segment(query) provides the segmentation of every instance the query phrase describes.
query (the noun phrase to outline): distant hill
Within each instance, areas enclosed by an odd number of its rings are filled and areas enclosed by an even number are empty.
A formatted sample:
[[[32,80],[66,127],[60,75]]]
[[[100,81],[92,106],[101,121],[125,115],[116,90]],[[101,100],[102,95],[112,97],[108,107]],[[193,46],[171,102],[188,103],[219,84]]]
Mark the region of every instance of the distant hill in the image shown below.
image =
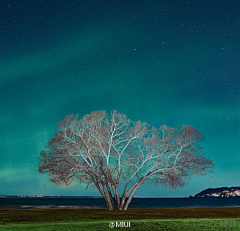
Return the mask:
[[[240,187],[223,187],[219,188],[209,188],[191,197],[240,197]]]

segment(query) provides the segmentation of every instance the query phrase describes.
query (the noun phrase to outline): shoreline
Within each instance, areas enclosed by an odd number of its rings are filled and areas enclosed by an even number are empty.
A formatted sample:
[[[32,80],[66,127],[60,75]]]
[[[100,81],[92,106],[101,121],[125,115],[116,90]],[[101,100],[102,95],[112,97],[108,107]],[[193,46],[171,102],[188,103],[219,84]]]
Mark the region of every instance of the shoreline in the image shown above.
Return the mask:
[[[24,210],[33,209],[52,209],[50,208],[59,209],[107,209],[106,204],[103,198],[52,198],[2,198],[0,200],[0,209],[26,209]],[[159,209],[164,208],[205,208],[209,208],[211,207],[215,208],[240,207],[240,198],[134,198],[130,205],[128,209],[151,209],[155,208]]]
[[[27,205],[21,205],[23,206],[15,207],[5,207],[1,208],[0,206],[0,211],[3,210],[38,210],[57,209],[55,210],[62,209],[75,209],[83,210],[81,209],[88,210],[94,209],[103,210],[108,210],[107,207],[89,206],[81,206],[75,205],[77,206],[69,205],[56,205],[58,206],[52,205],[41,205],[37,206]],[[224,206],[196,206],[168,207],[131,207],[127,209],[129,210],[147,210],[170,209],[217,209],[236,208],[240,208],[240,205],[228,205]],[[118,210],[116,209],[115,209],[113,210]]]
[[[98,207],[78,206],[40,206],[34,207],[28,206],[24,207],[23,205],[23,208],[0,208],[0,214],[2,211],[11,210],[17,210],[15,211],[21,210],[25,211],[30,210],[40,211],[41,210],[102,210],[112,212],[106,208]],[[138,210],[142,211],[151,210],[149,211],[156,210],[200,210],[204,209],[208,210],[215,209],[213,210],[226,209],[240,209],[240,205],[235,205],[237,206],[224,206],[200,207],[162,207],[156,208],[158,207],[152,208],[148,207],[144,208],[129,208],[125,211],[134,211]],[[115,209],[111,211],[117,211],[124,212],[124,210],[121,210]],[[240,214],[239,212],[239,216],[240,218]]]

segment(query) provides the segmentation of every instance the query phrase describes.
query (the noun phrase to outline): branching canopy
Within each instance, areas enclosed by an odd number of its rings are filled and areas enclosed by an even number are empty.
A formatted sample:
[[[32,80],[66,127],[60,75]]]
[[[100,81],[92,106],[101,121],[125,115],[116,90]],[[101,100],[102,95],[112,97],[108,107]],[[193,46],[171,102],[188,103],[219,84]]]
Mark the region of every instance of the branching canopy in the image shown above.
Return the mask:
[[[39,160],[39,172],[49,174],[52,182],[58,185],[68,185],[74,180],[89,184],[94,184],[105,199],[109,210],[114,207],[113,197],[115,198],[119,209],[127,209],[131,199],[140,185],[147,180],[173,187],[183,187],[185,178],[195,174],[205,174],[207,170],[213,166],[212,161],[204,157],[202,149],[197,143],[204,139],[201,133],[192,126],[182,125],[180,130],[168,127],[165,124],[158,129],[140,121],[134,122],[128,119],[125,115],[113,110],[110,115],[103,111],[95,111],[79,120],[77,115],[70,115],[58,123],[58,129],[53,137],[46,146],[47,150],[41,152],[41,156]],[[121,199],[118,192],[119,184],[124,182],[125,184]]]

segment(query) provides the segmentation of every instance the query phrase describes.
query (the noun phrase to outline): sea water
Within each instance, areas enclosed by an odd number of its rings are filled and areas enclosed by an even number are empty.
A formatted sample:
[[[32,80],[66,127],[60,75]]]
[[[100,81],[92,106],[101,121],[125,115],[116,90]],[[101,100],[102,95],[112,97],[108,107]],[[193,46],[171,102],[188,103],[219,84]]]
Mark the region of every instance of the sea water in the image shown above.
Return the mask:
[[[27,198],[15,197],[17,198],[0,198],[0,209],[6,209],[10,208],[21,209],[44,208],[106,208],[106,204],[104,198],[66,198],[68,197],[60,198],[37,198],[33,197]],[[129,208],[161,208],[192,207],[198,208],[199,207],[235,207],[240,206],[240,197],[236,197],[232,198],[133,198]]]

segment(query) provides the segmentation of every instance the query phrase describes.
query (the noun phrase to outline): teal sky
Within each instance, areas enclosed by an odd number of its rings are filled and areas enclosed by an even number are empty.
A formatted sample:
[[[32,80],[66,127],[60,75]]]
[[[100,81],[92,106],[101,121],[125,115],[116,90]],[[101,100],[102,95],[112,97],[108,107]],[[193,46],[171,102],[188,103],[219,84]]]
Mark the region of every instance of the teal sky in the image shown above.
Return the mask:
[[[136,0],[130,1],[120,0],[106,1],[65,0],[17,1],[6,0],[0,2],[0,178],[0,195],[76,195],[99,195],[96,189],[90,187],[86,192],[84,185],[74,184],[68,188],[59,188],[50,183],[48,176],[38,173],[37,159],[41,151],[57,129],[57,122],[69,114],[79,113],[80,117],[95,110],[117,110],[135,121],[140,120],[158,127],[164,124],[171,127],[180,128],[181,123],[191,125],[201,131],[205,137],[203,144],[205,155],[215,162],[214,174],[192,178],[183,189],[174,190],[161,186],[141,186],[136,195],[142,197],[179,197],[193,195],[206,188],[226,186],[240,186],[240,23],[240,2],[236,0],[190,0],[186,1],[172,0]]]

